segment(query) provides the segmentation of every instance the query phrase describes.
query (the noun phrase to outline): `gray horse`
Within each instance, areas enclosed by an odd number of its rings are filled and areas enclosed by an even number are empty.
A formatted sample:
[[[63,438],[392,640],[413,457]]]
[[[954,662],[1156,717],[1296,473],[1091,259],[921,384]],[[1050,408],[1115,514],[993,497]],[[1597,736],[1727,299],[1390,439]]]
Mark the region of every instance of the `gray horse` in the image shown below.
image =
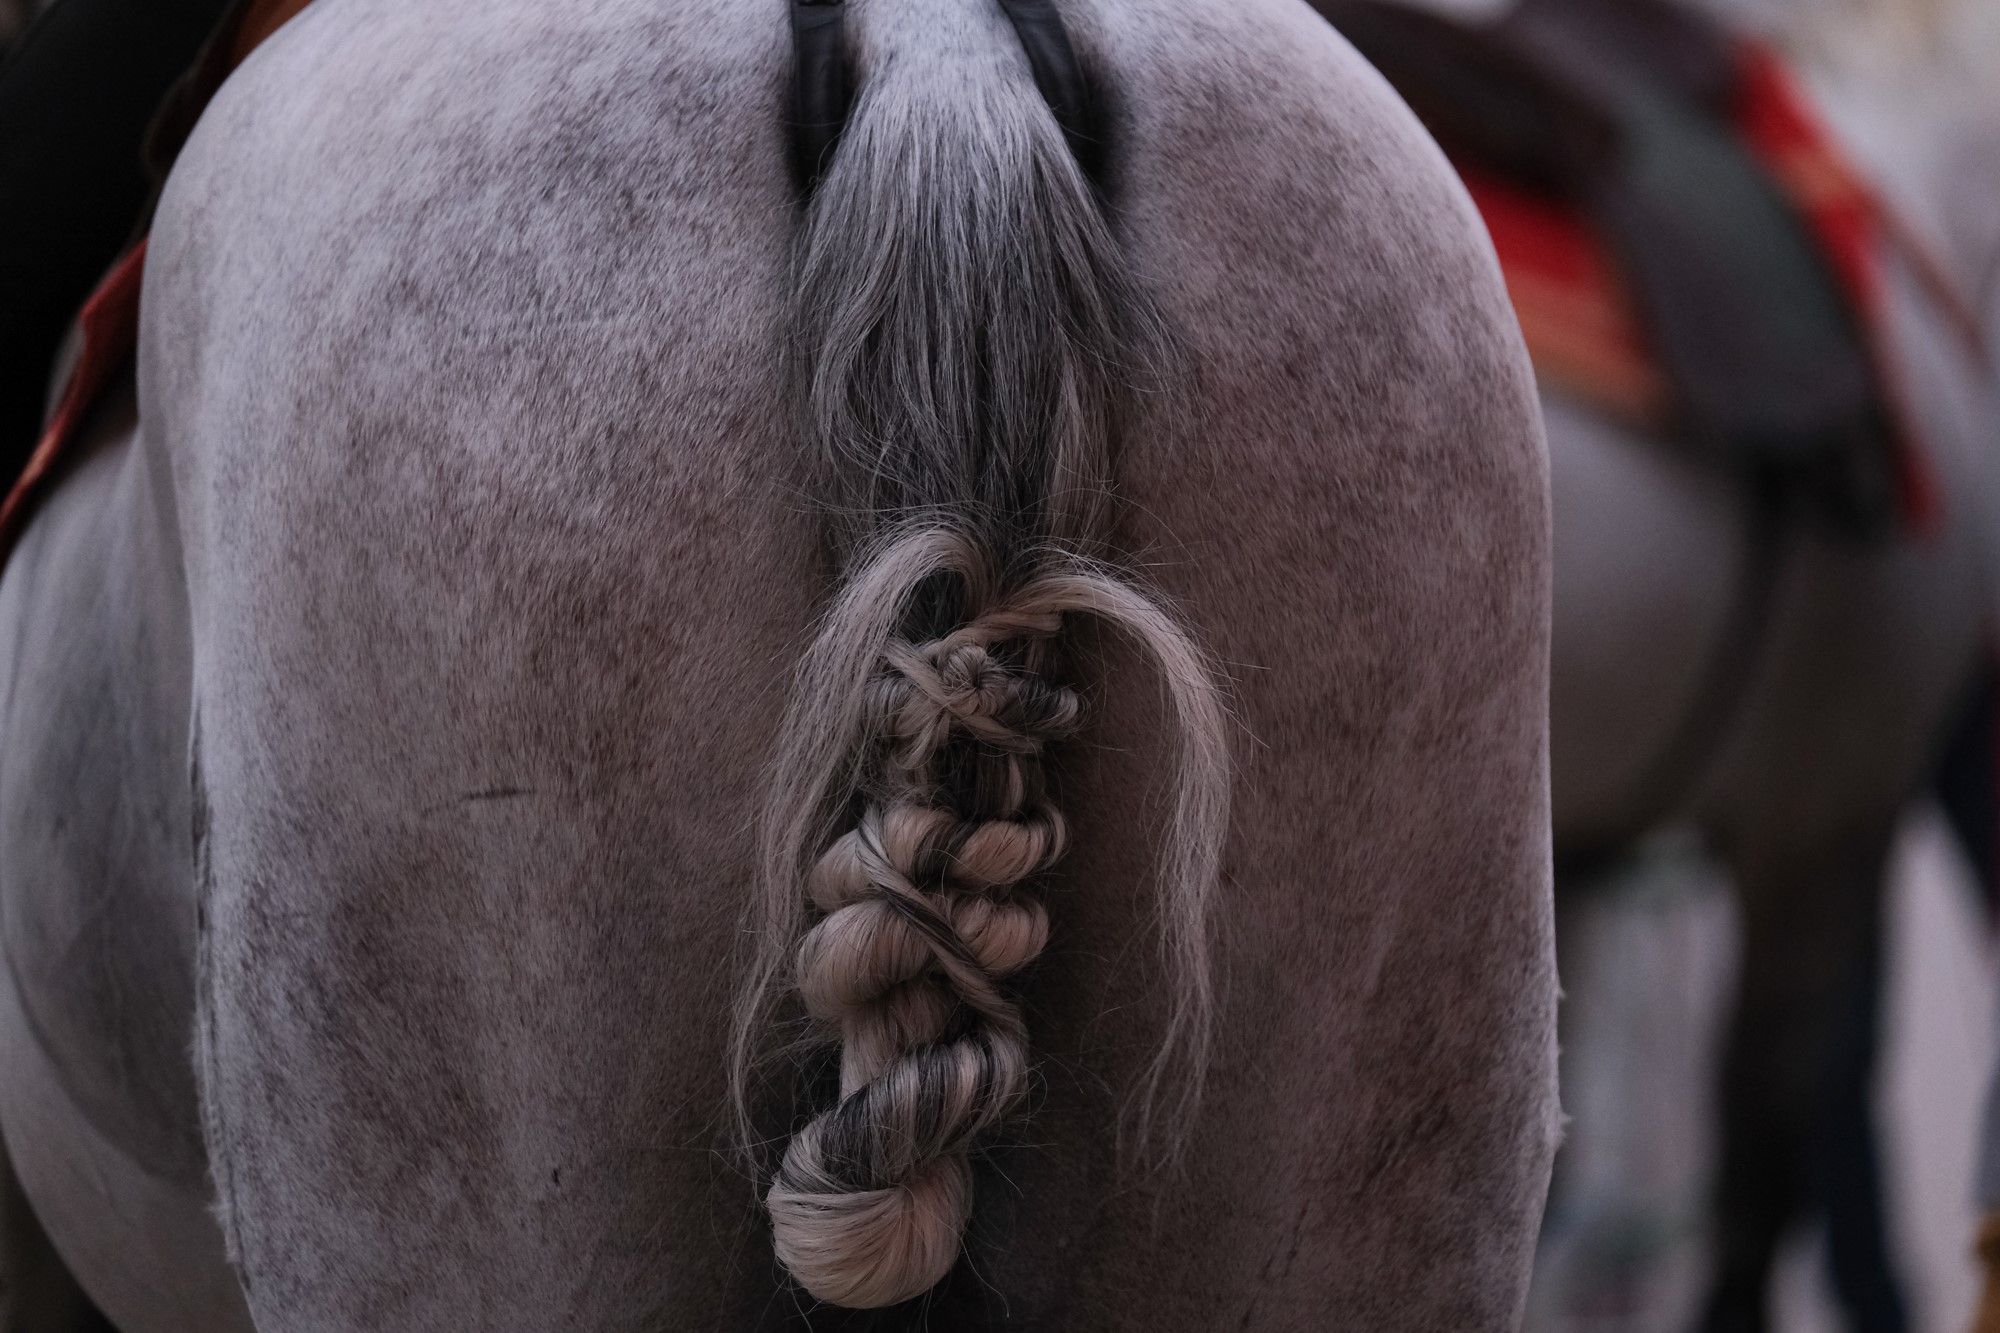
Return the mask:
[[[82,1286],[127,1333],[149,1330],[936,1326],[1092,1329],[1506,1328],[1518,1320],[1556,1132],[1547,775],[1548,477],[1531,377],[1478,221],[1435,148],[1353,51],[1291,0],[1077,0],[1063,9],[1102,114],[1087,181],[1022,41],[988,0],[851,0],[845,20],[854,109],[808,203],[787,170],[792,52],[779,4],[334,0],[296,18],[225,84],[174,171],[152,237],[135,394],[103,405],[76,466],[35,517],[0,581],[6,707],[0,752],[0,1124],[19,1187]],[[850,1317],[799,1292],[861,1307],[925,1293],[895,1315]]]
[[[1704,440],[1649,435],[1550,384],[1544,391],[1555,504],[1556,577],[1552,731],[1554,835],[1568,891],[1663,827],[1692,823],[1707,835],[1740,889],[1744,939],[1719,1111],[1723,1139],[1709,1328],[1761,1329],[1770,1269],[1781,1239],[1812,1210],[1828,1213],[1842,1297],[1861,1328],[1899,1331],[1906,1323],[1882,1231],[1866,1122],[1873,1014],[1857,1014],[1881,925],[1882,886],[1894,826],[1931,771],[1954,713],[1980,668],[1993,612],[1999,410],[1977,343],[1960,335],[1955,311],[1906,249],[1890,257],[1882,319],[1891,385],[1910,406],[1944,500],[1936,531],[1854,538],[1791,496],[1781,504],[1767,482],[1715,464]],[[1468,36],[1383,9],[1323,2],[1462,146],[1472,105],[1491,109],[1502,97],[1469,75]],[[1480,8],[1525,27],[1590,108],[1627,94],[1601,31],[1629,0]],[[1556,117],[1518,80],[1502,126],[1540,125]],[[1714,211],[1728,192],[1693,171],[1678,183]],[[1649,162],[1641,111],[1637,126],[1620,161]],[[1697,283],[1727,269],[1707,253]],[[1586,139],[1603,126],[1560,124]],[[1814,0],[1792,4],[1803,23]]]
[[[1709,1328],[1762,1329],[1771,1267],[1782,1239],[1815,1208],[1835,1210],[1831,1271],[1849,1316],[1863,1329],[1905,1326],[1873,1198],[1832,1199],[1823,1191],[1869,1189],[1867,1169],[1835,1156],[1865,1141],[1865,1096],[1873,1056],[1869,1016],[1854,1013],[1854,984],[1875,962],[1890,846],[1899,817],[1926,782],[1960,702],[1985,664],[1996,607],[1993,562],[2000,533],[2000,411],[1990,367],[1907,255],[1890,258],[1884,315],[1893,377],[1914,416],[1945,501],[1936,532],[1861,543],[1798,522],[1774,522],[1737,483],[1554,392],[1545,394],[1556,516],[1553,760],[1556,846],[1601,850],[1668,823],[1691,822],[1704,830],[1738,888],[1743,936],[1721,1091],[1722,1154]],[[1937,206],[1904,186],[1890,200],[1909,216],[1928,217]]]

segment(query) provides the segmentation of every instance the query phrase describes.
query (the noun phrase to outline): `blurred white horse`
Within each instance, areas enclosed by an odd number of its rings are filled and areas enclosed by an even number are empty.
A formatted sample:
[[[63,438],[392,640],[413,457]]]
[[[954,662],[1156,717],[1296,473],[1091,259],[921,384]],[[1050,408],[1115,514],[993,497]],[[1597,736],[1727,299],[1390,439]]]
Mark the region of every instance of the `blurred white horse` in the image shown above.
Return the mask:
[[[1909,399],[1945,504],[1937,532],[1864,543],[1758,518],[1739,483],[1555,390],[1544,390],[1557,516],[1553,758],[1557,847],[1603,849],[1673,822],[1700,827],[1738,889],[1744,939],[1723,1075],[1721,1167],[1708,1329],[1763,1329],[1771,1266],[1782,1239],[1816,1206],[1841,1215],[1833,1235],[1835,1280],[1849,1317],[1861,1329],[1900,1330],[1908,1319],[1888,1258],[1892,1245],[1871,1213],[1872,1168],[1832,1162],[1828,1143],[1865,1141],[1865,1093],[1874,1051],[1852,996],[1876,949],[1887,859],[1897,819],[1931,771],[1954,716],[1981,667],[1997,607],[1993,560],[2000,531],[2000,412],[1988,367],[1906,254],[1887,259],[1885,315],[1897,376]],[[1938,0],[1717,0],[1709,7],[1734,27],[1758,32],[1791,54],[1850,155],[1965,291],[1992,270],[1996,184],[1968,191],[1968,155],[2000,161],[1978,104],[1994,95],[1951,32],[1995,26],[1995,12]]]
[[[1885,182],[1890,182],[1914,223],[1930,238],[1969,298],[1988,336],[1989,349],[2000,355],[2000,6],[1985,0],[1875,0],[1861,4],[1834,4],[1826,0],[1738,0],[1758,15],[1798,56],[1857,155]],[[1996,1066],[1974,1199],[1985,1214],[1978,1245],[1987,1279],[1974,1326],[1982,1333],[2000,1331],[2000,1066]],[[2000,454],[2000,431],[1987,444]]]

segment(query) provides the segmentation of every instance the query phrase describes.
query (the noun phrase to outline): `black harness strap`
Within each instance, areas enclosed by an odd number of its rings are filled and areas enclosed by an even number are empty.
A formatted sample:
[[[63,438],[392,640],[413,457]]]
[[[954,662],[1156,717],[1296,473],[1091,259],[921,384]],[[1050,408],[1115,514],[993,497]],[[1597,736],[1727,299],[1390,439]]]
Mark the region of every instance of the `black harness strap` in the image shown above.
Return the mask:
[[[1102,141],[1099,135],[1091,89],[1071,43],[1054,0],[997,0],[1011,22],[1029,62],[1038,89],[1050,107],[1080,165],[1094,180],[1101,165]]]
[[[843,40],[845,4],[840,0],[791,0],[791,22],[795,54],[793,88],[793,152],[795,173],[808,194],[815,187],[829,164],[851,107],[852,93]]]
[[[793,156],[796,175],[808,195],[816,187],[829,165],[852,106],[852,82],[843,46],[844,0],[791,0],[791,23],[795,53],[793,87]],[[1056,118],[1071,149],[1085,173],[1095,179],[1102,163],[1102,139],[1098,131],[1094,98],[1054,0],[996,0],[1013,27],[1029,62],[1037,88]]]

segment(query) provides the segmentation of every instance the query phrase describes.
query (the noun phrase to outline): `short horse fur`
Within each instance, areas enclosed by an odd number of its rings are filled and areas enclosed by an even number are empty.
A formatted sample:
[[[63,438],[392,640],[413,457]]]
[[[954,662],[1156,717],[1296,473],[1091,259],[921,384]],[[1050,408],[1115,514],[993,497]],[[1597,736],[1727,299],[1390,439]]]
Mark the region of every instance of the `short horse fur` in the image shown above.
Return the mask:
[[[998,550],[988,610],[1063,629],[1039,677],[1074,694],[1078,722],[1044,765],[1068,850],[1033,879],[1048,943],[998,994],[1018,1009],[1034,1076],[965,1154],[971,1211],[923,1301],[859,1321],[808,1299],[777,1266],[761,1193],[730,1150],[730,1030],[767,797],[784,780],[782,720],[815,629],[884,551],[880,498],[828,490],[792,340],[836,346],[800,323],[795,250],[812,226],[787,169],[788,44],[780,5],[326,0],[255,53],[213,104],[170,180],[151,245],[134,421],[104,415],[93,451],[38,516],[0,585],[8,644],[0,855],[9,980],[0,1014],[0,1126],[24,1189],[82,1284],[126,1333],[199,1329],[955,1327],[1191,1329],[1503,1329],[1518,1321],[1556,1128],[1547,786],[1548,478],[1531,377],[1479,224],[1439,155],[1376,77],[1304,7],[1281,0],[1078,0],[1063,12],[1107,114],[1103,193],[1083,194],[1004,18],[983,0],[853,0],[848,21],[862,106],[831,175],[850,252],[924,265],[963,243],[929,232],[990,203],[1020,228],[1075,227],[1130,291],[1103,325],[1078,304],[1020,309],[1070,338],[1020,382],[1031,431],[975,414],[980,466],[1028,459],[1027,502],[972,509],[1035,538]],[[1188,702],[1223,679],[1232,803],[1213,896],[1190,918],[1160,853],[1206,839],[1175,784]],[[811,1066],[749,1077],[748,1121],[775,1148],[827,1105]],[[900,177],[863,176],[871,113],[934,144],[963,154]],[[1122,1150],[1149,1105],[1178,1165]],[[921,329],[955,328],[974,293],[944,285]],[[926,512],[928,538],[963,553],[964,516]],[[1018,196],[1023,152],[1053,176]],[[1060,372],[1117,400],[1058,394]],[[1033,248],[967,262],[1034,266]]]

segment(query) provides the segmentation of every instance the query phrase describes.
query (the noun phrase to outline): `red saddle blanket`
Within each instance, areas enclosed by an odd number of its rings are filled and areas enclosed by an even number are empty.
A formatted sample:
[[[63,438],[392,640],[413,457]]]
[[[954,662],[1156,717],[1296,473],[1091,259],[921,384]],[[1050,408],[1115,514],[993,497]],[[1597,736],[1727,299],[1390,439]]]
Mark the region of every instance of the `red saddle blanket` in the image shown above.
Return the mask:
[[[1669,0],[1513,0],[1498,17],[1464,21],[1396,0],[1311,0],[1400,91],[1461,172],[1486,220],[1541,379],[1650,427],[1661,446],[1738,476],[1769,503],[1859,536],[1932,528],[1942,504],[1885,342],[1885,277],[1890,260],[1913,267],[1979,352],[1974,321],[1896,219],[1852,168],[1776,54]]]
[[[1671,388],[1652,345],[1645,320],[1613,252],[1584,211],[1474,166],[1460,171],[1491,236],[1531,357],[1544,380],[1639,424],[1660,427],[1671,419]],[[1908,527],[1928,532],[1939,518],[1941,497],[1882,340],[1883,262],[1896,249],[1910,259],[1970,340],[1978,341],[1976,323],[1929,259],[1852,167],[1777,55],[1756,43],[1744,43],[1734,108],[1737,133],[1800,215],[1871,343],[1883,390],[1894,413],[1899,510]]]

